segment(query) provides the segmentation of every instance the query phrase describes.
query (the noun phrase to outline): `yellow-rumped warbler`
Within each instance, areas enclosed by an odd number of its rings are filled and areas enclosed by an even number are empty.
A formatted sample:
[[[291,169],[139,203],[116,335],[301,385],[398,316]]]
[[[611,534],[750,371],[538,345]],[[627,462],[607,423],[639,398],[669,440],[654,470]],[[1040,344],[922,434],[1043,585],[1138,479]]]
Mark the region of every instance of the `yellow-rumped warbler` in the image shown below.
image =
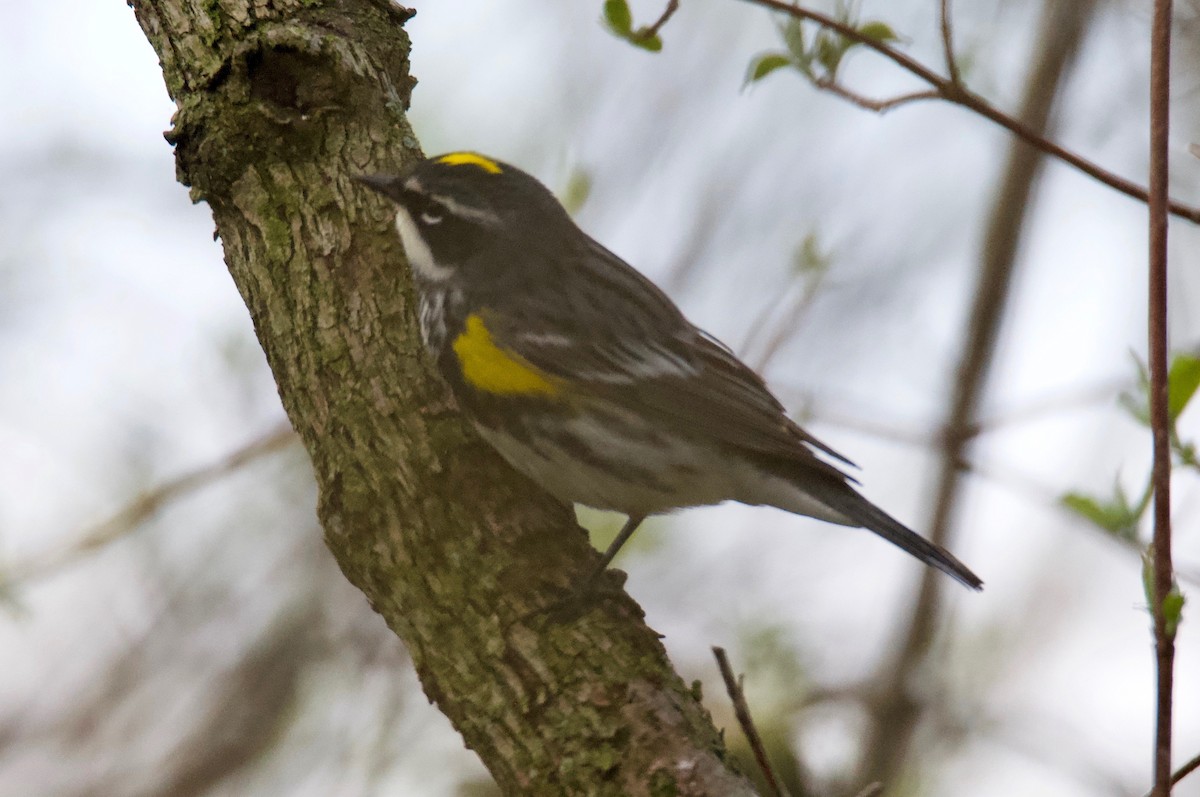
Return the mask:
[[[952,555],[907,528],[856,492],[850,477],[815,453],[853,464],[792,422],[761,379],[726,347],[691,324],[669,298],[642,275],[580,230],[547,188],[522,170],[474,152],[456,152],[424,160],[400,174],[356,178],[397,204],[397,226],[419,293],[421,334],[461,408],[483,436],[512,466],[560,499],[627,514],[629,520],[603,558],[604,567],[645,516],[679,508],[733,501],[771,506],[845,526],[865,527],[973,589],[983,582]]]

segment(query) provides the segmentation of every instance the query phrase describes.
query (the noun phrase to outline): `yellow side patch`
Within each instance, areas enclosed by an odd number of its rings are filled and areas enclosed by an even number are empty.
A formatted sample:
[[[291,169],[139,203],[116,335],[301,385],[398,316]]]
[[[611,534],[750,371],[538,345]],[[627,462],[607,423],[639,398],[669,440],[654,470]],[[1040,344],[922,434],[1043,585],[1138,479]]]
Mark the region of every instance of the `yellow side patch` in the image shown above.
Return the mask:
[[[469,385],[483,392],[501,395],[553,395],[559,392],[559,386],[548,376],[518,356],[504,350],[495,344],[481,317],[475,313],[467,317],[464,331],[451,344],[458,358],[464,379]]]
[[[492,174],[502,174],[502,169],[498,163],[477,153],[467,152],[455,152],[439,157],[436,162],[452,166],[465,165],[472,165],[477,166]]]

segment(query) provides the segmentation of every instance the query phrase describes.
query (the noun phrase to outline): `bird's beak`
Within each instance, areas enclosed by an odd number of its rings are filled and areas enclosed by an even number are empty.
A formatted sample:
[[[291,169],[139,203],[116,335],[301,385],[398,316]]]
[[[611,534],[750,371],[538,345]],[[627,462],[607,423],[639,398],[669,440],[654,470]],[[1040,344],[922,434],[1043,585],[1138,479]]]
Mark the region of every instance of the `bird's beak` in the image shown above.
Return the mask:
[[[369,175],[351,175],[352,179],[392,199],[398,199],[401,178],[393,175],[383,174],[373,174]]]

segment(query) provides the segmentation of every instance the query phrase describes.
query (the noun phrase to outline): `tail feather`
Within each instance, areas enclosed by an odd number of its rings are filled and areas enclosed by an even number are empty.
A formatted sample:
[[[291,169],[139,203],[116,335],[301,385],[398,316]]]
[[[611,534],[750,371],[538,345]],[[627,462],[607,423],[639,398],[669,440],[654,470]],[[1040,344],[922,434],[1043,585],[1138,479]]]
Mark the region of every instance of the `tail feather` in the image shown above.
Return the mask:
[[[865,498],[847,484],[840,483],[823,490],[810,492],[813,496],[850,521],[875,533],[925,563],[945,573],[964,585],[977,591],[982,589],[983,581],[948,551],[918,535]]]

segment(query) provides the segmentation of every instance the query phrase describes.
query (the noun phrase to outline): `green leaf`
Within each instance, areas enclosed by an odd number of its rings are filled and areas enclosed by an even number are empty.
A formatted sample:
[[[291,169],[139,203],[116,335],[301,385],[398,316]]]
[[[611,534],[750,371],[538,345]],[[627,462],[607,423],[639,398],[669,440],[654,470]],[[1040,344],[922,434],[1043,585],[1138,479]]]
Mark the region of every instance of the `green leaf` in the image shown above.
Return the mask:
[[[759,81],[771,73],[781,68],[794,65],[792,58],[786,54],[778,53],[768,53],[758,56],[750,65],[745,82],[746,85]]]
[[[629,38],[632,31],[632,15],[627,0],[605,0],[603,8],[604,19],[611,31],[623,38]]]
[[[645,50],[652,52],[658,52],[662,50],[663,46],[662,40],[658,34],[646,35],[644,28],[630,35],[629,41],[635,45]]]
[[[1170,588],[1161,605],[1166,634],[1172,638],[1176,635],[1179,626],[1182,620],[1182,612],[1186,599],[1179,589],[1177,582],[1173,580]],[[1147,551],[1142,554],[1143,565],[1142,570],[1143,587],[1148,607],[1154,607],[1154,589],[1155,571],[1151,552]]]
[[[611,32],[620,38],[642,49],[652,52],[658,52],[662,50],[663,44],[661,37],[656,33],[651,33],[650,27],[643,27],[634,31],[632,14],[627,0],[605,0],[603,7],[604,22]]]
[[[816,59],[824,68],[828,78],[835,78],[837,70],[844,55],[854,43],[836,34],[828,34],[823,31],[817,38],[815,43]]]
[[[1200,453],[1194,443],[1181,441],[1178,437],[1173,435],[1172,438],[1172,446],[1180,460],[1180,464],[1185,467],[1189,467],[1200,469]]]
[[[1182,612],[1185,602],[1185,597],[1179,589],[1177,584],[1173,584],[1171,591],[1164,597],[1162,608],[1167,635],[1171,637],[1175,636],[1182,618]]]
[[[1200,357],[1187,354],[1177,354],[1171,362],[1168,375],[1168,416],[1172,422],[1180,416],[1200,387]]]
[[[589,173],[583,169],[575,169],[570,175],[559,199],[570,215],[575,215],[583,207],[590,195],[592,188],[592,179]]]
[[[1147,609],[1151,609],[1154,604],[1154,569],[1152,560],[1149,551],[1143,551],[1141,555],[1142,563],[1142,583]]]
[[[803,20],[799,18],[791,18],[781,27],[780,33],[785,45],[796,61],[808,61],[812,57],[808,54],[803,25]]]
[[[858,28],[858,32],[869,38],[884,44],[895,41],[899,41],[899,37],[890,26],[881,21],[870,21],[862,25]]]
[[[1118,487],[1112,500],[1106,501],[1077,492],[1069,492],[1059,499],[1064,507],[1094,524],[1098,527],[1122,539],[1135,540],[1137,535],[1138,515],[1133,507],[1129,506],[1128,501],[1122,490]]]
[[[1136,421],[1140,424],[1148,427],[1150,423],[1149,409],[1146,405],[1144,395],[1127,392],[1123,392],[1118,398],[1118,402],[1123,409]]]
[[[831,254],[823,249],[815,232],[809,232],[805,236],[793,254],[792,263],[795,272],[799,275],[811,277],[819,277],[829,270],[833,261]]]
[[[1146,366],[1136,354],[1131,354],[1137,372],[1136,377],[1136,393],[1127,391],[1121,392],[1117,402],[1139,423],[1148,427],[1150,423],[1150,414],[1148,402],[1149,386],[1149,374]]]
[[[1200,357],[1189,354],[1177,354],[1173,358],[1168,371],[1168,419],[1173,423],[1184,411],[1200,388]],[[1119,398],[1119,403],[1132,417],[1145,426],[1150,426],[1150,413],[1149,404],[1150,382],[1147,366],[1135,356],[1134,360],[1137,371],[1137,380],[1136,393],[1124,392]]]

